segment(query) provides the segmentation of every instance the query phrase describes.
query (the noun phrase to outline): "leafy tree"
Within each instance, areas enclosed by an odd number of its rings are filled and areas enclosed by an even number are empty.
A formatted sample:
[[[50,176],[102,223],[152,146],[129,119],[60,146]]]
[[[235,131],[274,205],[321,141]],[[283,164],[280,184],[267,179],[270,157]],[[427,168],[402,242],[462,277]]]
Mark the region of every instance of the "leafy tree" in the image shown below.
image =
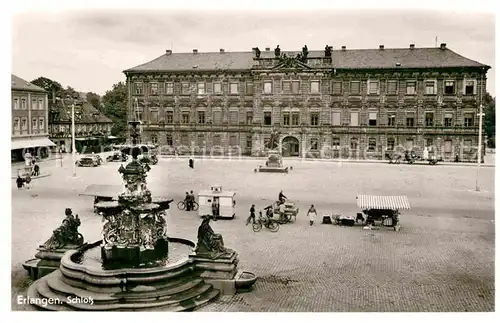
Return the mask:
[[[484,120],[484,130],[488,139],[488,144],[490,148],[495,148],[495,98],[488,93],[487,92],[483,99],[484,115],[485,113]]]
[[[58,82],[45,77],[38,77],[38,78],[32,81],[31,82],[31,83],[40,87],[44,89],[49,92],[48,96],[51,101],[53,98],[53,94],[55,94],[55,97],[62,97],[64,94],[64,89],[62,85]]]
[[[102,108],[101,112],[113,120],[114,123],[111,131],[112,135],[120,137],[126,137],[127,125],[127,97],[128,97],[126,85],[122,82],[113,85],[112,89],[107,91],[105,95],[102,98]]]
[[[86,99],[88,103],[92,104],[96,109],[101,110],[101,99],[99,95],[95,93],[91,92],[88,92],[86,95]]]

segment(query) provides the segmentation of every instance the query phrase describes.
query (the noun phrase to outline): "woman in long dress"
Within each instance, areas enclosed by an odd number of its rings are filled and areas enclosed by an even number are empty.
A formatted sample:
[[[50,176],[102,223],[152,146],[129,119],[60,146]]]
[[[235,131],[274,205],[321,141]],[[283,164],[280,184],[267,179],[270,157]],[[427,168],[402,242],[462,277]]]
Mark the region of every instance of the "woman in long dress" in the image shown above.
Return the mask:
[[[312,204],[308,211],[307,215],[309,218],[310,226],[312,226],[317,215],[317,213],[313,205]]]

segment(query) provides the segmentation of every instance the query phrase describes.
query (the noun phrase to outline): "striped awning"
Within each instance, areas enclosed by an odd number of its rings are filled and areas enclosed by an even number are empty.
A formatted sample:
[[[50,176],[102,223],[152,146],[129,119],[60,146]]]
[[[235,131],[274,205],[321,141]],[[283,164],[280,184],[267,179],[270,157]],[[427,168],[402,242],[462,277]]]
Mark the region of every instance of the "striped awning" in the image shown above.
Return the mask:
[[[364,210],[367,209],[391,209],[395,210],[404,209],[411,209],[410,204],[406,196],[382,196],[362,195],[358,195],[356,199],[357,199],[357,203],[358,207]]]

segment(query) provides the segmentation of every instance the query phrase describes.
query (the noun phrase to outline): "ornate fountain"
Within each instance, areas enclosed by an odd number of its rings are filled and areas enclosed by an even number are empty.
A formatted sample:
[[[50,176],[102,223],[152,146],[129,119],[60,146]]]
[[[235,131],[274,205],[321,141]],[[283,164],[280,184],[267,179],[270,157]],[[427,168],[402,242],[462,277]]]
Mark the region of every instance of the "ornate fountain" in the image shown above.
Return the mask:
[[[236,252],[224,247],[222,236],[214,232],[209,224],[210,219],[205,217],[198,231],[198,245],[186,239],[167,237],[166,213],[162,211],[158,204],[152,203],[151,194],[146,185],[146,178],[149,166],[136,160],[141,149],[132,149],[132,161],[118,170],[121,174],[124,182],[124,192],[118,196],[118,206],[113,213],[106,214],[102,240],[66,251],[60,260],[59,268],[51,273],[35,281],[28,289],[28,297],[41,300],[33,305],[48,310],[146,310],[179,311],[192,310],[218,297],[220,293],[229,294],[235,293],[240,288],[245,289],[251,287],[257,278],[254,274],[237,270],[238,258]],[[133,146],[137,144],[137,122],[131,122]],[[44,298],[52,302],[43,302]]]

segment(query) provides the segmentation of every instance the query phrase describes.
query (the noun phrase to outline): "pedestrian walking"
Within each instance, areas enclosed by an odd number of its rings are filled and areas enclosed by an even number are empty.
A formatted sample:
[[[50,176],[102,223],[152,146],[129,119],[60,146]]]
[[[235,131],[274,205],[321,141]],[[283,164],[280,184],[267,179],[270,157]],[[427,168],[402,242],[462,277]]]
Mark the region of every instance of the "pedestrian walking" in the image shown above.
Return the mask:
[[[20,189],[22,188],[24,183],[24,179],[18,174],[18,176],[16,180],[17,188]]]
[[[313,205],[312,204],[308,211],[307,215],[309,218],[310,226],[312,226],[317,215],[317,213]]]
[[[31,177],[31,175],[29,174],[27,174],[25,180],[24,180],[26,188],[29,189],[30,189]]]
[[[33,169],[34,175],[35,176],[39,176],[40,174],[40,168],[38,164],[35,164],[34,167],[34,171]]]
[[[189,167],[193,169],[194,169],[194,160],[195,159],[191,158],[189,160]]]
[[[255,206],[253,203],[250,209],[250,215],[247,219],[246,224],[247,226],[252,220],[252,223],[255,223]]]

